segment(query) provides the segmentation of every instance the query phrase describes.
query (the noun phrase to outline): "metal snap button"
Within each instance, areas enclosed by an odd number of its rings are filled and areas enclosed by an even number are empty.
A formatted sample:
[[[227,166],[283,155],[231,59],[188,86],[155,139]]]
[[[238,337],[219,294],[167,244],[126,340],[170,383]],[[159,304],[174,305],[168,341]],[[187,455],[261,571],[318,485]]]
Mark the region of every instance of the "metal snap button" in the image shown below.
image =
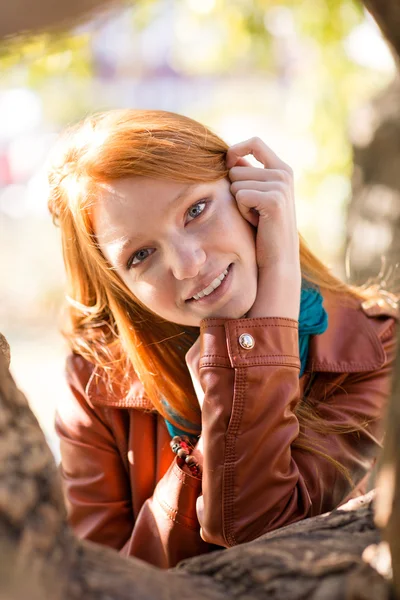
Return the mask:
[[[239,340],[238,340],[241,347],[245,349],[252,349],[255,345],[255,341],[253,337],[249,334],[248,333],[244,333],[240,335]]]

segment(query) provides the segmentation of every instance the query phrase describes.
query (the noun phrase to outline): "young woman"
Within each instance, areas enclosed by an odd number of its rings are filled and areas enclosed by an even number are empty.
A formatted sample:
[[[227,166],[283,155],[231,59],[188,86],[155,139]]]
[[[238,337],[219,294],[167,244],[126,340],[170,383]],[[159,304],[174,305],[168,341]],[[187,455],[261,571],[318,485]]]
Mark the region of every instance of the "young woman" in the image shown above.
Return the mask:
[[[62,470],[70,522],[78,535],[165,568],[193,555],[251,540],[278,527],[333,509],[361,490],[381,446],[383,409],[390,389],[390,371],[393,359],[396,306],[390,295],[350,287],[339,281],[308,249],[296,231],[292,170],[258,137],[228,148],[220,138],[192,119],[162,111],[111,111],[88,119],[65,134],[54,152],[49,178],[51,189],[49,207],[61,230],[68,285],[68,319],[64,331],[72,351],[66,364],[71,401],[59,407],[56,426],[61,440]],[[251,153],[262,165],[253,167],[243,158]]]

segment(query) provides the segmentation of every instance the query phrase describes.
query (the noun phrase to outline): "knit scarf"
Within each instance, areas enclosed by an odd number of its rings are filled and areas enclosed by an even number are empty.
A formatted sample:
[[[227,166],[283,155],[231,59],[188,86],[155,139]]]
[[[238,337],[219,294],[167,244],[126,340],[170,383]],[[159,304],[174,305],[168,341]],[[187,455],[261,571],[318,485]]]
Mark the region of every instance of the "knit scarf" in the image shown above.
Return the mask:
[[[321,334],[327,329],[328,323],[328,316],[323,306],[323,299],[318,288],[303,280],[301,292],[299,319],[299,354],[301,365],[299,377],[303,376],[307,361],[310,336]],[[165,401],[164,405],[167,409],[170,416],[181,425],[182,429],[177,427],[165,419],[166,424],[171,437],[178,435],[187,435],[192,438],[194,433],[187,433],[186,428],[193,428],[193,424],[176,414]]]

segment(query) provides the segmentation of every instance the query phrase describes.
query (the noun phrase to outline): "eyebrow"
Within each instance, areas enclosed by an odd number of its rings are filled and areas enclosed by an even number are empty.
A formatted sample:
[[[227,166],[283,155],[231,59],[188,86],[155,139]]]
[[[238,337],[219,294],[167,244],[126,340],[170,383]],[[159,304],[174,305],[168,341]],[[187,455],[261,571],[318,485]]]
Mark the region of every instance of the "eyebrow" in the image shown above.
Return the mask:
[[[121,242],[116,241],[110,245],[118,244],[115,257],[118,262],[122,266],[126,266],[123,264],[121,264],[121,259],[129,249],[133,248],[140,240],[140,235],[129,238],[123,238]],[[193,192],[194,189],[201,184],[196,183],[192,183],[194,184],[189,184],[183,188],[179,194],[172,199],[168,206],[168,210],[170,208]]]

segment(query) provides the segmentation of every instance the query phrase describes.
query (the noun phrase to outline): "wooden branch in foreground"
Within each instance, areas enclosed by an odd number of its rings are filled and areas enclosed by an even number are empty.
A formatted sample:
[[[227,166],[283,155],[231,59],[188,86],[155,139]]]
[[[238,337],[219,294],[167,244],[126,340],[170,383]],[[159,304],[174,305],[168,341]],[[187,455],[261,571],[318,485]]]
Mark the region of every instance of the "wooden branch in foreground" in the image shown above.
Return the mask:
[[[393,50],[396,57],[400,62],[400,4],[398,0],[363,0],[364,5],[374,18],[382,33]]]
[[[9,1],[3,0],[0,4],[0,39],[10,36],[41,33],[56,29],[65,31],[98,15],[103,11],[109,11],[124,5],[124,0],[63,0],[58,2],[53,0],[38,0],[33,4],[28,0],[15,0]]]
[[[114,550],[77,539],[68,527],[57,468],[37,421],[33,415],[24,396],[16,387],[3,358],[0,354],[0,597],[9,600],[104,600],[165,600],[178,597],[188,597],[192,600],[225,600],[229,598],[296,600],[307,598],[311,600],[389,600],[391,584],[361,559],[364,548],[380,541],[379,533],[374,524],[370,495],[351,502],[345,510],[337,510],[328,515],[312,518],[273,532],[251,543],[197,557],[183,562],[175,569],[163,571],[133,558],[123,558]]]
[[[395,363],[391,397],[389,403],[387,417],[387,427],[384,447],[380,461],[379,473],[377,479],[378,492],[376,503],[376,524],[384,530],[383,536],[389,545],[393,572],[393,581],[396,594],[400,599],[400,354],[398,349]],[[400,325],[398,325],[397,339],[399,344]]]
[[[8,343],[5,337],[0,332],[0,356],[2,353],[4,357],[6,362],[6,365],[9,366],[10,362],[10,348]]]

